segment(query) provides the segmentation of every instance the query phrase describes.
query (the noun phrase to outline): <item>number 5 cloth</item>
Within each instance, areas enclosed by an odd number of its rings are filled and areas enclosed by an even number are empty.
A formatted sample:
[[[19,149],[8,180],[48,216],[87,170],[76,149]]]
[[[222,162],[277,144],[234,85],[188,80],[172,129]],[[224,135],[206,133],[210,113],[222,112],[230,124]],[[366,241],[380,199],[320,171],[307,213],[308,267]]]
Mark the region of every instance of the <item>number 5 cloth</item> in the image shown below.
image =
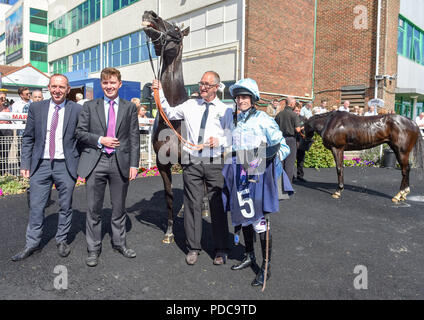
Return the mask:
[[[256,183],[250,182],[246,179],[242,179],[242,165],[237,163],[237,157],[233,156],[232,162],[225,164],[222,172],[224,177],[225,183],[222,196],[224,207],[227,211],[231,211],[232,226],[242,225],[244,226],[249,225],[260,219],[264,216],[264,213],[271,213],[279,211],[278,189],[278,179],[282,171],[284,181],[285,191],[289,193],[293,193],[293,189],[284,171],[281,167],[281,163],[277,156],[272,160],[267,160],[265,172],[259,175]]]

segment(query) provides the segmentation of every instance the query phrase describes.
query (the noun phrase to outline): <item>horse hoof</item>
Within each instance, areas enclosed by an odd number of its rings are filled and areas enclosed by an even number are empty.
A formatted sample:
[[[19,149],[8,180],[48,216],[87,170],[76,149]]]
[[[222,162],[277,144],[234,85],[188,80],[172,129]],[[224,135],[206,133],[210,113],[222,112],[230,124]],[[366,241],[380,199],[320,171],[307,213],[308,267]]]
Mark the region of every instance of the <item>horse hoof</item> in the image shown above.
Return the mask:
[[[341,194],[337,192],[335,193],[331,196],[335,199],[339,199],[341,196]]]
[[[174,235],[172,234],[170,235],[165,235],[163,240],[161,241],[165,244],[170,244],[174,242]]]
[[[179,218],[183,218],[184,216],[184,214],[182,210],[178,212],[177,217]]]
[[[397,203],[401,200],[395,197],[393,198],[392,199],[393,204],[394,203]]]
[[[210,214],[209,216],[209,211],[207,210],[203,210],[202,213],[202,218],[209,218]]]

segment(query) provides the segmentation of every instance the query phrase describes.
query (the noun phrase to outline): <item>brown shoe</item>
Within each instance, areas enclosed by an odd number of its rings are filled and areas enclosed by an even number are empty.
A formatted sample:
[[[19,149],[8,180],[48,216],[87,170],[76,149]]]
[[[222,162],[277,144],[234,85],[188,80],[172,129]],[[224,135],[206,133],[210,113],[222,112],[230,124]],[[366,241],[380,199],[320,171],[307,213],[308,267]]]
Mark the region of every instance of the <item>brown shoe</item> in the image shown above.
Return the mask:
[[[213,264],[216,265],[222,265],[226,263],[227,258],[227,254],[222,252],[217,252],[217,253],[213,261]]]
[[[189,251],[186,257],[186,261],[188,265],[194,265],[197,261],[197,260],[199,253],[196,251]]]

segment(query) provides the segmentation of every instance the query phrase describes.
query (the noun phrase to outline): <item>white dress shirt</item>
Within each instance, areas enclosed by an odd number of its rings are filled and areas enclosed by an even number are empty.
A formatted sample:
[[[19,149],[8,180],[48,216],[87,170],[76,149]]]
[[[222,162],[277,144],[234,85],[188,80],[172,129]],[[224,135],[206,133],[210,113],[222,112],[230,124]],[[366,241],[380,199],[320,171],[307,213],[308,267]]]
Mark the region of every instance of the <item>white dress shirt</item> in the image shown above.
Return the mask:
[[[231,106],[227,106],[216,97],[211,103],[205,129],[203,142],[205,142],[211,137],[218,138],[219,142],[219,147],[211,149],[207,147],[203,148],[201,156],[207,155],[212,157],[216,157],[220,156],[225,148],[231,145],[231,127],[233,119],[233,110]],[[160,90],[160,99],[163,109],[169,120],[184,120],[184,123],[187,135],[187,141],[197,146],[202,117],[206,108],[204,99],[189,99],[183,103],[172,108],[167,101],[162,90]],[[199,152],[184,146],[184,150],[194,156],[199,156]]]
[[[58,122],[55,134],[55,152],[54,159],[65,159],[63,148],[63,127],[65,111],[65,101],[59,105],[60,108],[58,112]],[[49,144],[50,130],[53,114],[55,110],[56,105],[50,98],[50,101],[47,122],[47,128],[45,141],[45,145],[43,159],[50,159],[49,148]]]

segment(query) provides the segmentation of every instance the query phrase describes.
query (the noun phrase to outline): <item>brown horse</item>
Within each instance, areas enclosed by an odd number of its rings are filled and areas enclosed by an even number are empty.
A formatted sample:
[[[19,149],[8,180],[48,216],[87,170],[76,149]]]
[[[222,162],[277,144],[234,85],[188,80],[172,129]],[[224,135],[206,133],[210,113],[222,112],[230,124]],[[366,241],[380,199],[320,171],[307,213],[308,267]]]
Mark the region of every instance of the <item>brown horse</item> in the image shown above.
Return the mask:
[[[182,65],[183,37],[189,35],[189,27],[182,30],[176,25],[168,22],[159,17],[154,11],[145,11],[142,18],[145,33],[151,40],[154,46],[156,55],[161,58],[158,78],[161,82],[165,96],[170,106],[173,107],[182,103],[188,99],[187,93],[184,87],[184,83]],[[177,137],[169,128],[160,114],[158,114],[158,121],[153,134],[153,147],[156,154],[157,166],[164,184],[166,202],[168,213],[168,223],[166,232],[163,241],[165,243],[170,243],[174,241],[173,226],[173,200],[171,166],[176,163],[181,163],[181,144]],[[181,135],[181,120],[171,121],[172,126]],[[207,199],[204,198],[203,208],[202,212],[203,216],[208,216],[208,207]]]
[[[412,121],[404,116],[389,114],[366,117],[353,115],[347,112],[338,111],[313,116],[304,123],[306,141],[311,141],[315,131],[322,137],[323,144],[327,149],[331,150],[335,160],[338,177],[338,188],[332,197],[339,199],[344,188],[343,179],[343,161],[344,151],[353,150],[361,150],[374,147],[386,142],[394,152],[401,167],[402,175],[402,179],[400,190],[391,200],[395,203],[406,200],[406,196],[410,193],[409,182],[409,175],[410,169],[409,156],[411,151],[414,150],[414,161],[417,168],[424,168],[424,158],[423,147],[424,143],[421,137],[418,126]]]

